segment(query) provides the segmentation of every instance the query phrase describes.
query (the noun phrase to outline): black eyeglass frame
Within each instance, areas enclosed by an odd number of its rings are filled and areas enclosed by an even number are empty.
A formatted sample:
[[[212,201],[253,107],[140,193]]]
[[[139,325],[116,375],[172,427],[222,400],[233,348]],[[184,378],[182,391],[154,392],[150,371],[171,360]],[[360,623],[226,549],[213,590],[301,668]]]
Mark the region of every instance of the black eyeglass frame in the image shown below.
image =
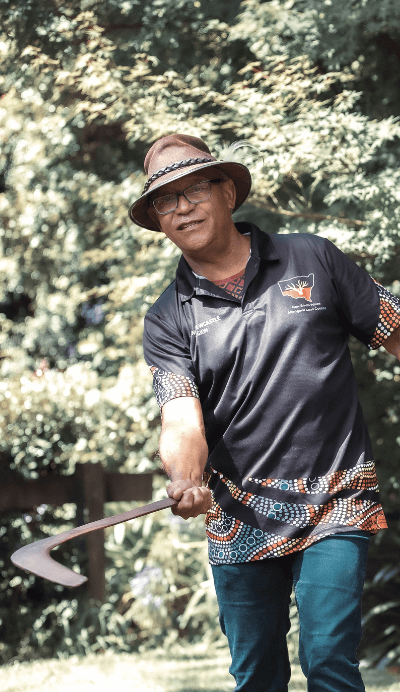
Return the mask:
[[[148,206],[153,206],[159,215],[166,215],[176,210],[179,204],[179,198],[182,194],[190,204],[197,204],[208,199],[211,195],[211,187],[210,190],[210,194],[205,197],[201,200],[193,202],[187,198],[185,192],[191,188],[203,183],[219,183],[223,182],[226,178],[218,178],[216,179],[206,180],[195,183],[184,190],[175,192],[169,194],[174,194],[176,197],[176,206],[172,209],[166,212],[159,212],[155,206],[155,203],[163,197],[169,195],[163,195],[157,198],[151,202],[149,197],[148,200]]]

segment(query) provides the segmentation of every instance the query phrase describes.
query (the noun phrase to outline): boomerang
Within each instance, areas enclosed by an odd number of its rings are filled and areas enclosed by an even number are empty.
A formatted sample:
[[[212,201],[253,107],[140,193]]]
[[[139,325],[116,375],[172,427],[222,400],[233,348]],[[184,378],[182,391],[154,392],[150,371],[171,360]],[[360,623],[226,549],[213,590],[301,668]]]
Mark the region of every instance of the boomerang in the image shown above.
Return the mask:
[[[57,546],[71,539],[99,529],[103,529],[136,518],[176,505],[178,501],[168,498],[116,515],[98,520],[75,528],[57,535],[42,539],[22,547],[12,554],[11,559],[14,565],[46,579],[61,585],[71,587],[77,587],[87,581],[87,577],[77,573],[55,561],[50,555],[50,551]]]

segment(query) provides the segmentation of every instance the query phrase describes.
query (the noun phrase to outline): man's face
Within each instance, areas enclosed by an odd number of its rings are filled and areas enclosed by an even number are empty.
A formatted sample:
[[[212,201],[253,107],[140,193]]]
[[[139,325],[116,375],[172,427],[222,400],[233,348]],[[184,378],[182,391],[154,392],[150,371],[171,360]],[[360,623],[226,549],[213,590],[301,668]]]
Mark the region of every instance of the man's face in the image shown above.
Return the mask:
[[[172,242],[184,252],[199,251],[209,248],[211,250],[224,241],[225,234],[231,231],[232,227],[231,210],[234,206],[236,193],[233,181],[228,179],[218,183],[211,183],[211,196],[196,204],[188,201],[182,194],[179,198],[177,209],[165,215],[159,215],[153,206],[149,207],[149,214],[156,222],[159,227]],[[196,183],[221,178],[221,174],[216,169],[208,169],[204,171],[197,172],[165,185],[151,196],[151,202],[158,197],[175,192],[180,192]]]

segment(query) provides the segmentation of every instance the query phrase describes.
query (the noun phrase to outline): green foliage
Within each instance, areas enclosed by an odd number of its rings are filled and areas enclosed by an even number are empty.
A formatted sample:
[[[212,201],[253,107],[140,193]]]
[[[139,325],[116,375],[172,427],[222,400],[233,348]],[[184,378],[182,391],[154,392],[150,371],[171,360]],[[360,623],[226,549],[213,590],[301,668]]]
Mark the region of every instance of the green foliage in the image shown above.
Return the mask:
[[[252,195],[235,218],[254,220],[267,232],[307,232],[327,236],[381,282],[399,295],[399,136],[398,65],[400,53],[400,10],[395,0],[337,1],[175,0],[54,0],[42,1],[0,0],[0,135],[0,328],[0,471],[35,478],[72,473],[77,461],[100,462],[109,470],[140,471],[156,470],[160,419],[141,345],[143,318],[150,305],[173,279],[179,253],[166,237],[134,226],[127,218],[128,206],[141,192],[144,181],[142,166],[145,152],[155,138],[178,130],[205,138],[214,152],[223,156],[232,140],[246,140],[253,148],[237,150],[251,166],[254,180]],[[125,536],[107,535],[109,600],[102,608],[32,577],[21,577],[8,560],[13,548],[68,526],[75,518],[65,510],[41,507],[25,515],[10,511],[2,520],[0,616],[4,624],[10,601],[17,615],[2,640],[1,657],[47,655],[57,652],[132,648],[165,640],[167,621],[171,638],[217,636],[216,607],[212,594],[200,519],[184,528],[160,517],[127,526]],[[399,365],[381,349],[369,353],[358,342],[350,344],[363,405],[372,438],[385,508],[393,517],[399,510]],[[394,620],[386,637],[366,626],[370,661],[397,660],[400,631]],[[386,582],[379,577],[365,600],[370,611],[386,600]],[[371,561],[377,573],[394,562],[375,540]],[[59,551],[66,560],[85,570],[83,549],[78,545]],[[128,587],[136,572],[149,579],[148,597]],[[186,544],[178,550],[163,551],[173,541]],[[395,541],[400,533],[396,523],[391,530]]]
[[[10,560],[11,554],[22,545],[58,532],[71,528],[70,523],[76,513],[73,505],[65,506],[61,509],[52,509],[43,505],[23,515],[18,511],[8,512],[2,519],[0,531],[1,536],[0,551],[0,662],[4,663],[14,658],[18,660],[27,660],[41,656],[49,656],[53,655],[63,636],[62,618],[68,602],[71,598],[69,590],[14,568]],[[84,557],[76,544],[71,543],[57,550],[56,558],[79,569],[79,565],[84,566]],[[56,619],[61,627],[54,627]],[[42,621],[44,610],[47,614]]]
[[[350,3],[345,0],[297,0],[262,2],[255,0],[245,0],[241,6],[241,14],[230,34],[231,40],[251,40],[250,48],[254,56],[265,63],[272,57],[285,56],[294,58],[305,54],[320,71],[341,70],[343,74],[353,73],[356,79],[355,89],[360,93],[363,112],[370,117],[385,118],[389,115],[399,115],[398,84],[399,40],[400,8],[396,0],[356,0]]]

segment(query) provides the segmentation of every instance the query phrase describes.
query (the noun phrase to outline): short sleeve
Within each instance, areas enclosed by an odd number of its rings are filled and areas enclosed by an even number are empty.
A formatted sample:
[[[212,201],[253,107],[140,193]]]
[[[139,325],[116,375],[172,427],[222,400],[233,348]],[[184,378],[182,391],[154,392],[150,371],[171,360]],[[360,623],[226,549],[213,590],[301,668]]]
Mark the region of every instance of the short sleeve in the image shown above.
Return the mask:
[[[369,346],[374,336],[379,322],[380,310],[380,298],[376,283],[365,270],[361,268],[334,245],[329,240],[325,239],[325,259],[327,268],[339,299],[343,323],[350,333],[366,345]]]
[[[380,311],[377,325],[371,341],[369,345],[370,349],[376,349],[383,344],[386,339],[400,326],[400,299],[374,280],[378,293],[380,304]]]
[[[168,401],[175,398],[185,396],[200,398],[189,348],[178,328],[172,323],[157,314],[147,313],[144,322],[144,333],[143,340],[144,358],[153,375],[153,386],[158,404],[160,408]]]

